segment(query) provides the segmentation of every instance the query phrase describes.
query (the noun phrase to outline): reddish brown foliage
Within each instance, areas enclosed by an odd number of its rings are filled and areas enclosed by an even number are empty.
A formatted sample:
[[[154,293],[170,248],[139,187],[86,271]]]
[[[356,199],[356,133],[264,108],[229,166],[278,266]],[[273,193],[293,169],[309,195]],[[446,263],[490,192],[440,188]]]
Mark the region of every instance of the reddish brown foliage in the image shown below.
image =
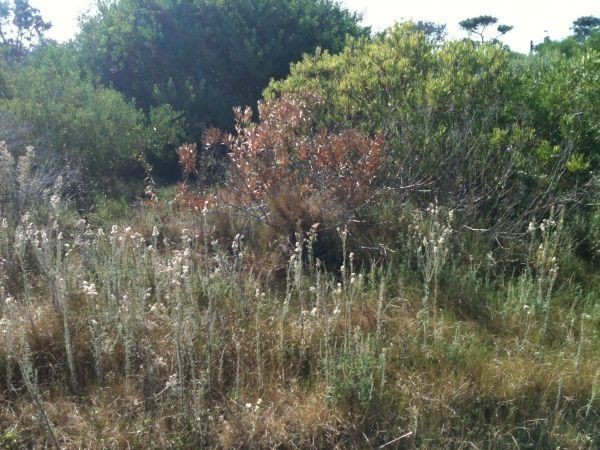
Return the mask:
[[[237,135],[227,137],[226,144],[230,150],[232,164],[229,188],[242,204],[267,201],[271,203],[276,202],[279,196],[292,194],[304,201],[317,196],[352,209],[368,199],[371,194],[370,186],[381,163],[383,147],[383,137],[371,139],[354,130],[347,130],[340,133],[330,133],[324,130],[314,130],[310,110],[312,98],[304,99],[285,97],[277,101],[260,104],[260,120],[258,124],[251,123],[251,113],[249,109],[236,111]],[[207,141],[208,146],[215,144]]]
[[[184,182],[180,182],[178,185],[178,192],[176,198],[176,203],[181,206],[197,211],[201,212],[214,206],[216,202],[214,195],[206,194],[199,194],[195,192],[191,192],[188,185]]]
[[[179,157],[179,161],[181,166],[184,178],[188,177],[196,173],[196,169],[197,149],[196,144],[185,144],[178,148],[177,153]]]
[[[347,130],[337,133],[316,129],[311,114],[311,108],[318,100],[313,97],[297,98],[285,97],[279,100],[266,102],[259,105],[259,123],[253,123],[251,109],[236,109],[236,134],[227,136],[214,129],[208,130],[205,135],[206,150],[224,145],[228,148],[231,161],[227,186],[222,193],[231,201],[245,207],[256,206],[265,211],[268,205],[283,221],[294,224],[298,220],[309,219],[323,214],[315,214],[315,209],[335,210],[343,214],[347,214],[371,199],[373,194],[372,184],[383,159],[384,140],[382,136],[371,138],[355,130]],[[188,160],[192,152],[188,147],[182,147],[179,153],[184,174],[194,173]]]

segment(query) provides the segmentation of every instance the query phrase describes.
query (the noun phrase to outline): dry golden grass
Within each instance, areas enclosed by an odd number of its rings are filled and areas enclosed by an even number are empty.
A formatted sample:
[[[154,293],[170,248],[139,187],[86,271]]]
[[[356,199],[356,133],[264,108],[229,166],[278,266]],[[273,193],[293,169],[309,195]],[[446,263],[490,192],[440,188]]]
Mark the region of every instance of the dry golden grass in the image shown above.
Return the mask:
[[[535,448],[594,449],[600,441],[599,319],[593,305],[569,302],[569,286],[565,286],[552,312],[546,339],[543,335],[544,316],[510,303],[503,283],[484,285],[470,302],[486,295],[488,312],[481,318],[461,311],[471,292],[459,293],[462,304],[453,296],[461,279],[452,279],[452,290],[443,289],[449,281],[440,277],[439,295],[428,313],[429,324],[424,335],[423,286],[420,277],[404,267],[352,274],[350,259],[345,272],[306,267],[301,247],[276,277],[272,269],[286,259],[268,262],[263,244],[253,247],[250,239],[263,233],[240,220],[221,225],[229,213],[222,211],[205,219],[187,215],[168,217],[165,204],[103,234],[89,225],[65,226],[66,241],[76,246],[51,273],[35,266],[36,249],[28,249],[27,288],[8,293],[8,286],[23,286],[24,278],[18,275],[2,290],[2,331],[0,338],[0,448],[45,448],[53,445],[44,414],[59,445],[64,448],[385,448]],[[55,304],[50,280],[64,278],[66,287]],[[75,384],[67,361],[72,351]],[[49,233],[54,246],[59,244],[56,231]],[[234,231],[248,233],[243,239],[230,236]],[[10,247],[3,247],[4,257],[14,255]],[[160,236],[152,236],[155,222]]]

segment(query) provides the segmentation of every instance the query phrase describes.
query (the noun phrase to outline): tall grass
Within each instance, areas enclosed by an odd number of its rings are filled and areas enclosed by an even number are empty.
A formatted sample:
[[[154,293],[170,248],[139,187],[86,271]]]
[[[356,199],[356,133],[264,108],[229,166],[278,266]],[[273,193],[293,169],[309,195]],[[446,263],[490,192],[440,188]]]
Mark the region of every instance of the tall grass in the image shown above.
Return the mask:
[[[265,226],[227,206],[206,207],[201,213],[179,209],[176,203],[155,199],[121,216],[121,223],[90,222],[69,211],[58,192],[37,206],[30,204],[15,218],[0,218],[0,366],[0,445],[10,448],[53,446],[63,448],[426,448],[598,448],[600,416],[598,369],[600,365],[598,287],[577,282],[561,269],[573,256],[561,214],[554,213],[522,234],[524,260],[514,269],[499,270],[502,249],[466,255],[462,249],[468,232],[452,229],[452,213],[434,205],[426,211],[405,213],[412,234],[399,234],[401,255],[394,261],[368,263],[359,256],[357,227],[341,225],[336,236],[321,233],[320,224],[297,229],[291,251],[271,248],[262,241]],[[341,248],[341,260],[325,264],[314,251],[323,237]]]
[[[18,446],[51,445],[67,448],[150,447],[323,447],[454,448],[480,447],[591,448],[598,445],[599,404],[598,399],[598,310],[591,305],[577,304],[567,283],[559,284],[552,270],[559,224],[530,234],[532,251],[526,271],[510,285],[489,279],[479,291],[495,292],[494,314],[505,326],[459,318],[453,299],[445,294],[450,271],[461,270],[448,262],[461,257],[445,242],[451,231],[436,208],[415,216],[415,228],[427,232],[413,251],[418,270],[407,278],[407,271],[389,267],[358,270],[354,253],[345,249],[349,231],[340,229],[344,257],[342,268],[328,270],[312,253],[316,233],[300,234],[282,278],[252,252],[251,239],[260,233],[251,223],[238,220],[239,234],[226,242],[211,228],[226,212],[215,207],[196,219],[160,202],[131,217],[128,223],[101,226],[74,219],[56,204],[47,224],[28,219],[2,228],[2,254],[14,259],[2,265],[2,320],[4,332],[0,349],[2,397],[0,423]],[[580,320],[578,329],[561,324],[573,308]],[[427,320],[435,319],[434,339],[428,339]],[[536,312],[524,314],[523,304]],[[507,307],[517,299],[522,307]]]

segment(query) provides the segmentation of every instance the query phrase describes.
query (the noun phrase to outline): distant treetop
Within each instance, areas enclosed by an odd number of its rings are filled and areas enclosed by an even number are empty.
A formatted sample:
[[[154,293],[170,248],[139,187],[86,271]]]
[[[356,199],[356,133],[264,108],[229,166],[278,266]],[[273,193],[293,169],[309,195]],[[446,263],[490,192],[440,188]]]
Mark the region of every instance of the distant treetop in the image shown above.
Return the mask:
[[[44,39],[44,33],[51,28],[51,23],[44,21],[38,9],[31,6],[28,0],[0,0],[0,45],[3,59],[18,60],[25,56],[36,45],[40,44]]]
[[[466,31],[478,35],[481,39],[482,44],[485,41],[484,36],[484,30],[488,27],[497,23],[498,19],[495,17],[488,15],[483,15],[475,17],[468,18],[459,22],[460,27]],[[493,38],[494,40],[512,30],[515,27],[504,24],[499,24],[496,29],[499,34]]]
[[[572,28],[576,37],[581,39],[585,39],[591,35],[594,31],[600,31],[600,18],[593,16],[582,16],[575,20]]]

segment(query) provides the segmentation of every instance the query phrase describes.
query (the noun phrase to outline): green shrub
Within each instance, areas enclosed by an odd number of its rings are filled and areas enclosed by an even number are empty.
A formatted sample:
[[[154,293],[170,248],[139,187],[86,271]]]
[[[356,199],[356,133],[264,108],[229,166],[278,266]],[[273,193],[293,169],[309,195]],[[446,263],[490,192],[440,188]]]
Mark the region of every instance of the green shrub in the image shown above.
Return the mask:
[[[178,138],[182,126],[177,114],[167,106],[153,110],[149,119],[120,93],[111,89],[96,86],[81,74],[75,63],[72,50],[64,47],[49,47],[38,52],[30,64],[13,72],[10,81],[11,93],[10,98],[2,101],[0,107],[14,115],[17,120],[27,124],[29,142],[40,148],[54,159],[59,159],[83,168],[83,181],[86,188],[100,188],[115,194],[115,181],[142,180],[143,172],[135,157],[147,150],[159,160],[166,160],[165,148],[179,143]]]
[[[439,47],[435,46],[413,24],[403,24],[393,28],[374,40],[351,40],[345,50],[336,56],[322,51],[294,65],[288,79],[274,82],[266,89],[265,96],[269,99],[292,93],[315,92],[322,100],[310,114],[316,122],[330,129],[349,127],[360,129],[367,133],[383,133],[386,138],[386,161],[380,182],[397,196],[395,203],[402,204],[408,200],[422,208],[434,200],[456,210],[460,225],[489,230],[488,236],[493,240],[502,234],[522,231],[533,217],[547,214],[552,204],[571,201],[596,166],[599,116],[598,111],[597,53],[590,50],[579,58],[568,59],[557,55],[524,57],[512,54],[509,50],[495,43],[475,44],[469,40],[448,42]]]

